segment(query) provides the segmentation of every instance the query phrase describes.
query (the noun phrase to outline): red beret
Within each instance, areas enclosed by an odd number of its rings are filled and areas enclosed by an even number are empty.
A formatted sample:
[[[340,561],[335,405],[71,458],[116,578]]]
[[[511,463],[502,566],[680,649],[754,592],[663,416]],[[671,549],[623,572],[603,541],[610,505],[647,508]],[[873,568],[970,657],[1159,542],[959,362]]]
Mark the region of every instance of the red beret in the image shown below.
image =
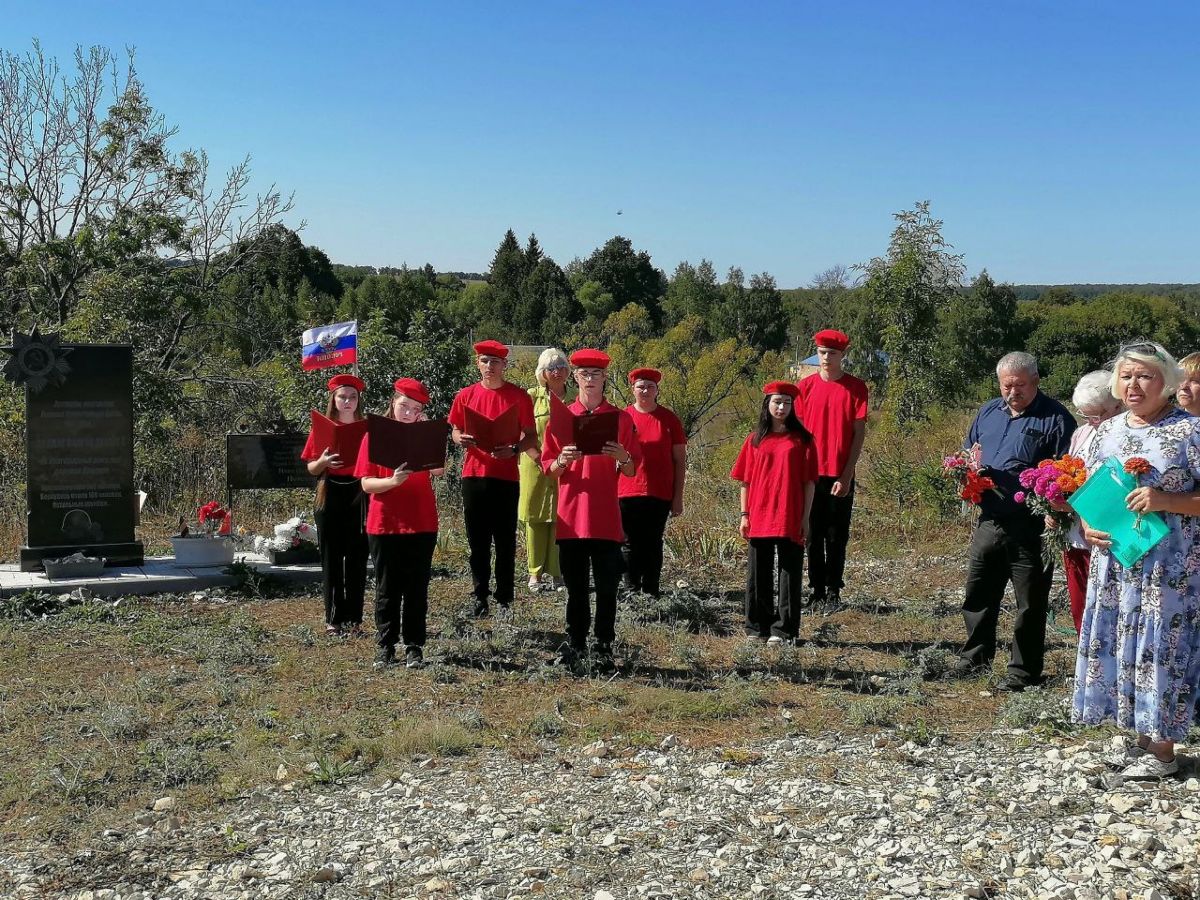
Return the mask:
[[[597,368],[606,369],[611,363],[610,357],[602,351],[594,349],[580,349],[571,354],[570,359],[571,365],[577,368]]]
[[[359,378],[351,374],[338,374],[330,379],[327,386],[329,391],[336,391],[339,387],[347,386],[355,388],[358,392],[362,393],[365,389],[365,383]]]
[[[647,380],[655,383],[659,383],[662,376],[660,371],[653,368],[638,368],[631,371],[628,376],[630,385],[639,380]]]
[[[474,350],[477,355],[487,355],[497,357],[503,359],[507,359],[509,352],[509,347],[500,342],[492,340],[485,340],[473,344]]]
[[[425,387],[419,380],[411,378],[400,378],[394,382],[395,391],[423,405],[429,403],[429,396]]]
[[[844,352],[847,348],[850,342],[849,336],[840,331],[832,329],[826,329],[821,331],[814,335],[814,341],[817,347],[824,347]]]
[[[793,399],[797,398],[799,393],[799,389],[794,383],[785,381],[773,381],[764,385],[762,391],[764,395],[772,395],[777,394],[789,396]]]

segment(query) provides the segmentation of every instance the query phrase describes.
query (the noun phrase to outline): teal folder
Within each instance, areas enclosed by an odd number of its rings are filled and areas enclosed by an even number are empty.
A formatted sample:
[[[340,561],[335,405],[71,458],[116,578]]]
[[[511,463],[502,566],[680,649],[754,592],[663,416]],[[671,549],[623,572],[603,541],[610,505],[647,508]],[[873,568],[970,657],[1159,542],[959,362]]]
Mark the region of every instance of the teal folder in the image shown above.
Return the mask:
[[[1168,534],[1170,528],[1159,514],[1152,512],[1139,515],[1126,508],[1125,497],[1138,486],[1135,477],[1124,471],[1122,463],[1114,457],[1109,457],[1069,499],[1068,503],[1092,529],[1109,533],[1112,543],[1110,552],[1126,568],[1132,567]]]

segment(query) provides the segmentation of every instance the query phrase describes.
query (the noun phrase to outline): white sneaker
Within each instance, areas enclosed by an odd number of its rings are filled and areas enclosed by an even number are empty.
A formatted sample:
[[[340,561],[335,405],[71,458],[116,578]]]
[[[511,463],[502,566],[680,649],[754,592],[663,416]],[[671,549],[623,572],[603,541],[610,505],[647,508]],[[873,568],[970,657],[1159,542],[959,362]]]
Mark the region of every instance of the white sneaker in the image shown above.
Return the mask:
[[[1123,750],[1111,753],[1103,757],[1104,764],[1113,769],[1120,770],[1145,756],[1148,751],[1134,742],[1126,744]]]
[[[1177,758],[1164,762],[1152,754],[1144,752],[1143,756],[1121,770],[1120,777],[1124,780],[1158,780],[1176,774],[1180,768]]]
[[[784,640],[780,637],[773,635],[768,638],[766,642],[768,646],[779,646],[783,644]]]
[[[537,576],[530,576],[528,583],[528,588],[531,592],[536,593],[540,592],[542,589],[542,584],[540,578]]]

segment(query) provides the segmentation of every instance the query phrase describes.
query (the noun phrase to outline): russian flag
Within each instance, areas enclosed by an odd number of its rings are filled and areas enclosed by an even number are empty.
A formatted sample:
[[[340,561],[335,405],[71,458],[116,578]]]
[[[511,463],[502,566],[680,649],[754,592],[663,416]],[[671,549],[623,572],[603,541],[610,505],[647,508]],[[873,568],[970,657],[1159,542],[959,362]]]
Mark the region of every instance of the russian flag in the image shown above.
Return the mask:
[[[306,330],[302,337],[302,368],[307,371],[330,367],[356,364],[357,320],[323,326]]]

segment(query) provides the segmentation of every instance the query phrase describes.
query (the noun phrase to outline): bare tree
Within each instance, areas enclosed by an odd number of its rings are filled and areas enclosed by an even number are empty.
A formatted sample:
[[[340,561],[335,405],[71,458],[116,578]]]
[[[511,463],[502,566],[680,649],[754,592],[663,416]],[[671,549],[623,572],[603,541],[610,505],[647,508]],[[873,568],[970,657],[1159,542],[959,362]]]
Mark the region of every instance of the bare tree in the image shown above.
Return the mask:
[[[232,168],[220,189],[209,186],[208,161],[204,152],[172,153],[167,145],[177,132],[150,105],[135,70],[132,50],[123,61],[107,48],[75,49],[73,72],[66,72],[35,43],[31,52],[19,56],[0,49],[0,162],[6,175],[0,186],[0,303],[10,321],[48,319],[62,326],[74,311],[89,277],[102,270],[119,268],[133,262],[186,265],[192,290],[207,288],[241,263],[254,234],[292,209],[274,186],[248,204],[249,160]],[[181,333],[193,317],[182,312],[167,333]],[[178,342],[167,340],[166,363]]]

